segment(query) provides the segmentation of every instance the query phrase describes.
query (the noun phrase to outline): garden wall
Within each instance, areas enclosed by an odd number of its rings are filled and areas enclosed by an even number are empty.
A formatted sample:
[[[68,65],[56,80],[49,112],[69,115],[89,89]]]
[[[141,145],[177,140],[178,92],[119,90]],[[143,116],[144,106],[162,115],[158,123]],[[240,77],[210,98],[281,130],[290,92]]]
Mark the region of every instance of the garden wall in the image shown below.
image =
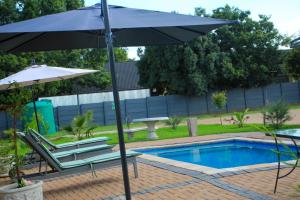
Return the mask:
[[[121,100],[121,104],[123,123],[126,119],[126,116],[131,119],[150,117],[177,116],[187,116],[221,112],[213,104],[211,98],[212,91],[201,97],[170,95],[168,96],[159,96],[136,99]],[[286,102],[291,104],[296,103],[300,103],[300,85],[299,81],[294,83],[287,83],[273,84],[263,87],[247,89],[234,89],[227,92],[228,99],[226,107],[221,111],[223,112],[230,112],[240,110],[247,108],[259,108],[282,99]],[[57,106],[54,110],[56,124],[58,129],[63,127],[70,123],[73,118],[78,114],[82,114],[89,110],[92,110],[94,114],[94,122],[100,125],[108,125],[115,124],[115,114],[113,101],[89,104],[82,104],[78,106]],[[10,118],[6,113],[0,113],[0,132],[11,127]],[[22,127],[21,122],[18,127]]]

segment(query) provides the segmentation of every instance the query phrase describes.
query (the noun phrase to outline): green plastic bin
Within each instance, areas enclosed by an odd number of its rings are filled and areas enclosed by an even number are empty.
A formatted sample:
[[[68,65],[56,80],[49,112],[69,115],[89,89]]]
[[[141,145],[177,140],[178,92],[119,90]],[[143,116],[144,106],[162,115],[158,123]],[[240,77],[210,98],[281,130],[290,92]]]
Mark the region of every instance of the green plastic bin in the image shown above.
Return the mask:
[[[53,105],[51,101],[52,100],[39,100],[41,101],[36,101],[36,107],[37,111],[42,118],[44,122],[44,126],[42,125],[43,123],[39,121],[41,134],[47,134],[45,133],[51,134],[56,132],[56,127],[53,109]],[[24,125],[31,122],[34,115],[34,106],[33,102],[26,104],[23,114],[23,119]],[[46,125],[46,129],[45,127]]]

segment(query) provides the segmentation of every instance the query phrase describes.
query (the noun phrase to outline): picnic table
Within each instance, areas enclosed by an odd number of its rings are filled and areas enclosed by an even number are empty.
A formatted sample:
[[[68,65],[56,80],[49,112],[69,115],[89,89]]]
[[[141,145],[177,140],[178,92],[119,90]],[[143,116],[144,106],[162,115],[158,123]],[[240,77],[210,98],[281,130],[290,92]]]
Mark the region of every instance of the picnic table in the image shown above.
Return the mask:
[[[170,119],[167,117],[154,117],[150,118],[147,118],[133,119],[132,122],[142,122],[146,124],[147,126],[148,134],[148,138],[151,139],[158,139],[158,137],[155,131],[155,124],[159,121],[166,120]]]
[[[277,137],[274,137],[277,153],[278,151],[277,158],[278,162],[276,180],[274,189],[274,193],[276,193],[277,186],[279,178],[280,179],[286,177],[292,173],[296,168],[298,164],[299,158],[300,153],[299,152],[298,146],[295,140],[300,140],[300,129],[288,129],[290,130],[285,130],[277,131],[273,134]],[[293,143],[295,147],[297,156],[297,159],[292,168],[289,172],[285,174],[280,176],[280,170],[281,166],[280,162],[281,162],[279,145],[278,144],[278,139],[276,138],[286,138],[290,139]]]

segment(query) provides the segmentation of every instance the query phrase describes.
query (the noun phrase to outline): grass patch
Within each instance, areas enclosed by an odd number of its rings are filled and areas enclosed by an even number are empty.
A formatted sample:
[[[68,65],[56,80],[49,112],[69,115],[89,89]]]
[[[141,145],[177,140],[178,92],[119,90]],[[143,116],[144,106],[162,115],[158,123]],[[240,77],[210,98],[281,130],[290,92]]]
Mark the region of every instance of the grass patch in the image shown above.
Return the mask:
[[[235,125],[223,125],[215,124],[213,125],[199,125],[197,129],[197,135],[201,136],[215,134],[234,133],[253,132],[257,132],[259,131],[257,127],[264,127],[260,124],[248,124],[241,128],[239,128]],[[176,130],[174,130],[168,127],[159,128],[156,132],[159,137],[158,141],[159,140],[188,137],[188,131],[187,126],[178,126]],[[128,143],[142,141],[152,141],[147,138],[148,132],[145,130],[135,132],[134,137],[128,141],[127,134],[124,134],[125,142]],[[112,139],[107,143],[112,144],[118,144],[118,136],[116,132],[111,134],[103,134],[92,137],[96,137],[105,136]],[[52,141],[57,144],[74,141],[77,140],[74,138],[62,138]],[[283,129],[300,128],[300,125],[286,125],[281,128]],[[54,135],[58,136],[57,134]]]
[[[216,134],[232,133],[255,132],[259,132],[258,128],[264,127],[262,124],[246,124],[244,127],[240,128],[235,125],[228,125],[212,124],[214,125],[208,124],[210,125],[199,125],[197,129],[197,135],[202,136]],[[157,129],[156,132],[159,137],[158,141],[160,140],[189,137],[188,130],[187,126],[181,125],[174,130],[169,127],[165,127]],[[49,135],[45,136],[53,142],[53,143],[58,144],[75,141],[77,140],[76,137],[69,137],[65,132],[61,131],[54,134]],[[124,134],[125,143],[137,142],[144,141],[154,141],[147,138],[148,134],[148,130],[144,130],[135,132],[134,137],[128,141],[127,134]],[[112,140],[108,140],[108,144],[118,144],[118,133],[112,133],[106,134],[95,135],[91,137],[101,137],[103,136],[108,137]],[[31,152],[30,148],[20,142],[20,153],[24,155],[26,153]],[[282,129],[300,128],[300,125],[283,125]]]

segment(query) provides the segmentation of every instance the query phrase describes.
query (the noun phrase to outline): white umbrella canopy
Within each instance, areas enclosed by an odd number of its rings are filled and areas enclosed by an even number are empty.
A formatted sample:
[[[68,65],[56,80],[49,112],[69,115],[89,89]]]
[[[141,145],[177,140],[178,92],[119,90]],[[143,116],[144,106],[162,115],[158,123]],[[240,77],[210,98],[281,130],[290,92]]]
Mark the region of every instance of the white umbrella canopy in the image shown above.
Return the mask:
[[[44,83],[56,81],[69,79],[84,75],[90,74],[93,73],[98,72],[98,70],[80,69],[76,68],[71,68],[55,67],[44,65],[32,65],[17,73],[9,76],[1,80],[0,81],[0,90],[14,89],[14,85],[11,84],[13,83],[17,83],[21,87],[31,86],[32,85]]]

